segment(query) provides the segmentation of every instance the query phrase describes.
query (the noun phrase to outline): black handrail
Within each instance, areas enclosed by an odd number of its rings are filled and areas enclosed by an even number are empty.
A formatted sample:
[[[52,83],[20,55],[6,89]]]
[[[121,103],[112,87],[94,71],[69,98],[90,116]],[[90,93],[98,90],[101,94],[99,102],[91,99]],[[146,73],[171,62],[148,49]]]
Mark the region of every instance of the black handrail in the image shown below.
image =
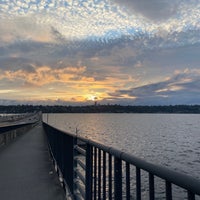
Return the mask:
[[[155,183],[156,182],[155,178],[158,177],[165,181],[165,190],[164,187],[165,197],[168,200],[172,199],[173,195],[173,187],[175,185],[181,188],[182,194],[186,189],[187,195],[187,199],[191,200],[195,199],[195,196],[200,195],[200,181],[190,176],[173,171],[165,167],[159,166],[145,161],[127,153],[118,150],[85,138],[61,131],[44,123],[43,124],[46,132],[48,136],[50,149],[61,174],[62,174],[64,181],[69,188],[71,195],[76,197],[76,199],[120,199],[131,199],[135,195],[136,199],[140,200],[142,197],[143,178],[141,174],[145,171],[148,175],[149,184],[147,185],[149,193],[149,199],[151,200],[155,199],[156,192]],[[131,174],[133,166],[135,169],[135,177]],[[131,191],[131,188],[135,188],[134,195]],[[131,182],[134,182],[135,186],[131,186]],[[85,182],[81,181],[84,177]]]

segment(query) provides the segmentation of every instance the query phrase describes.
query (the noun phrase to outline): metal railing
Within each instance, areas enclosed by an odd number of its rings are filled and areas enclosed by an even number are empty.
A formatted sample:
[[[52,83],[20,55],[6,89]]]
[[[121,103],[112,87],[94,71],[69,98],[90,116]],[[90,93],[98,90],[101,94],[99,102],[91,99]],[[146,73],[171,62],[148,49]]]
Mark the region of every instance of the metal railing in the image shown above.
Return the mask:
[[[84,199],[88,200],[113,199],[119,200],[126,199],[138,199],[136,200],[147,199],[153,200],[156,199],[164,199],[168,200],[177,199],[184,199],[193,200],[200,197],[200,181],[184,174],[178,173],[163,167],[152,164],[126,153],[120,151],[111,147],[106,146],[90,140],[67,133],[61,131],[44,123],[43,124],[48,137],[50,149],[59,173],[62,178],[64,188],[69,190],[71,199]]]

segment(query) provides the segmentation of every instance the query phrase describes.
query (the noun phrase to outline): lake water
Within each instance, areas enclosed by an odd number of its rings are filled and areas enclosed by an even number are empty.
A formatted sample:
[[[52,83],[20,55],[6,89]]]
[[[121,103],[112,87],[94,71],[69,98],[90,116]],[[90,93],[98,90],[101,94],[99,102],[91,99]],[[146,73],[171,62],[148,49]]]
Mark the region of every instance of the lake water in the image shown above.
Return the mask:
[[[169,168],[192,176],[200,179],[200,115],[196,114],[192,115],[193,114],[48,114],[48,118],[45,113],[43,116],[44,121],[48,121],[48,123],[64,131],[80,135],[110,146],[114,147],[156,164],[163,165]]]

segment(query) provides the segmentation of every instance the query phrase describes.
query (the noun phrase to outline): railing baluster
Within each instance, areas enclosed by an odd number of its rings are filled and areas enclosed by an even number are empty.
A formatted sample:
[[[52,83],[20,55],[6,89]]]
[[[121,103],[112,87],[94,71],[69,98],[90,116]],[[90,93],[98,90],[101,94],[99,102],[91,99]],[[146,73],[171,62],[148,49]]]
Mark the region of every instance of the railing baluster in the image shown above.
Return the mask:
[[[60,168],[63,175],[64,173],[64,159],[65,161],[64,152],[64,134],[62,134],[61,147],[61,165]]]
[[[113,186],[112,181],[112,156],[113,155],[109,154],[109,178],[108,176],[109,180],[109,200],[112,200],[112,184]]]
[[[103,151],[103,200],[106,200],[106,153],[107,152]]]
[[[141,172],[140,168],[136,167],[136,198],[137,200],[141,200]]]
[[[101,199],[101,151],[102,150],[98,149],[98,199]]]
[[[114,188],[115,186],[114,190],[115,188],[114,194],[115,192],[115,200],[121,200],[122,198],[122,163],[121,159],[115,157],[114,160]]]
[[[129,200],[130,200],[130,164],[126,162],[126,199]]]
[[[92,151],[93,149],[91,145],[89,144],[87,144],[86,149],[86,184],[85,188],[86,192],[85,191],[86,195],[86,199],[88,200],[91,200],[92,198],[92,163],[93,151]]]
[[[150,173],[149,174],[149,198],[150,200],[154,200],[155,199],[155,195],[154,192],[155,194],[154,181],[154,175]]]
[[[77,185],[75,181],[77,178],[76,170],[77,166],[77,162],[75,158],[75,156],[76,158],[78,154],[77,153],[76,149],[75,148],[77,144],[77,139],[78,138],[74,137],[73,142],[73,195],[74,193],[75,195],[77,188],[78,190]]]
[[[195,194],[189,191],[187,192],[188,194],[188,200],[195,200]]]
[[[73,138],[66,135],[64,135],[63,142],[64,163],[63,164],[64,166],[63,177],[68,184],[68,186],[67,186],[70,190],[71,194],[73,194],[74,190],[73,185],[74,187],[73,183],[74,177],[73,173],[74,167],[74,155],[73,144],[74,140]]]
[[[97,149],[95,146],[94,151],[94,182],[93,180],[94,186],[94,193],[93,191],[94,195],[92,196],[94,196],[94,200],[98,199],[96,198],[97,196]]]
[[[172,200],[172,184],[169,182],[167,181],[165,182],[166,186],[166,200]]]

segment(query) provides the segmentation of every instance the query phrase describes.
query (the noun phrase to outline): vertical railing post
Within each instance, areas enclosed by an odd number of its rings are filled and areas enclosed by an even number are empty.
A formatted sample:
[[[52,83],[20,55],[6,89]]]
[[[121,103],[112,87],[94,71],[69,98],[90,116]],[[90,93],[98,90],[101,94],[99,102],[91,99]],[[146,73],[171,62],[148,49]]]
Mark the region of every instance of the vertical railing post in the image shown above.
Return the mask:
[[[94,164],[93,167],[94,165],[93,172],[94,176],[93,183],[93,194],[94,198],[92,199],[96,200],[97,198],[97,149],[98,148],[94,147],[94,159],[93,160]]]
[[[136,198],[137,200],[141,200],[141,172],[140,168],[136,167]]]
[[[93,175],[92,177],[93,171],[92,173],[93,163],[93,149],[91,145],[89,144],[87,144],[86,149],[86,184],[85,188],[86,192],[86,196],[85,199],[90,200],[92,200],[92,181]]]
[[[74,162],[73,164],[74,160],[73,144],[74,138],[65,134],[63,134],[62,140],[62,152],[63,156],[62,160],[63,164],[62,171],[64,180],[66,181],[67,187],[66,189],[68,190],[68,189],[70,190],[66,192],[70,192],[66,195],[72,195],[73,197],[74,191],[73,178]]]
[[[101,171],[101,156],[102,158],[101,154],[101,150],[99,148],[98,151],[98,199],[101,199],[101,184],[102,186],[101,179],[102,174]]]
[[[109,184],[108,189],[109,187],[109,200],[112,200],[112,189],[113,185],[112,176],[112,156],[113,155],[109,154],[109,165],[108,163],[109,167],[109,175],[108,176]]]
[[[61,164],[62,162],[61,168],[62,174],[64,174],[65,162],[65,158],[66,160],[65,155],[64,149],[65,145],[65,136],[66,135],[62,134],[62,138],[61,145],[62,143],[61,156]]]
[[[75,148],[77,144],[77,137],[74,137],[73,140],[73,191],[74,199],[76,200],[76,196],[75,196],[77,189],[76,181],[77,177],[76,171],[77,167],[77,163],[76,159],[77,153],[75,149]]]
[[[126,200],[130,200],[130,164],[126,162]]]
[[[150,173],[149,174],[149,198],[150,200],[154,200],[155,199],[155,195],[154,192],[155,194],[154,180],[154,175]]]
[[[114,192],[115,200],[121,200],[122,198],[122,163],[121,159],[115,157],[114,160]]]
[[[170,182],[166,181],[166,200],[172,200],[172,186]]]
[[[103,200],[106,200],[106,166],[107,168],[106,163],[106,153],[107,152],[103,151]]]
[[[189,191],[188,192],[188,200],[195,200],[195,194]]]

